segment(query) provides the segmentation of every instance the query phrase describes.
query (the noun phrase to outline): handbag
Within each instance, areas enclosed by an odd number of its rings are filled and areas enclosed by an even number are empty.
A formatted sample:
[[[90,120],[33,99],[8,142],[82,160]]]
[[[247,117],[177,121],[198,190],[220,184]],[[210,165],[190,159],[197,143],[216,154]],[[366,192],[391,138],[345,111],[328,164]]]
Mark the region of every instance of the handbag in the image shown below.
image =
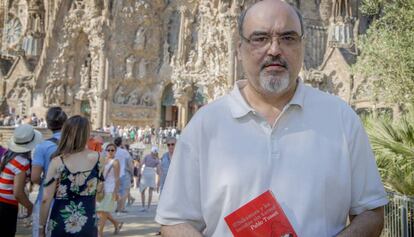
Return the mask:
[[[104,177],[104,181],[99,182],[97,189],[96,196],[96,200],[97,202],[101,202],[104,199],[105,193],[104,183],[111,170],[113,166],[113,162],[112,160],[111,165],[106,174]]]

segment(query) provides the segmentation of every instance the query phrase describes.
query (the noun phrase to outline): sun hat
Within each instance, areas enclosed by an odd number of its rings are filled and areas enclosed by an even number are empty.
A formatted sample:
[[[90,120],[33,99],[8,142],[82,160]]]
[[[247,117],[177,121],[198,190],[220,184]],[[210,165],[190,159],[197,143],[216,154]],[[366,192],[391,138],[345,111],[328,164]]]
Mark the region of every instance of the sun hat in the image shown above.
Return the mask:
[[[151,149],[151,153],[158,153],[158,148],[155,146],[154,145]]]
[[[33,128],[34,127],[28,124],[23,124],[15,128],[13,135],[8,143],[8,149],[14,152],[19,153],[23,153],[28,152],[34,149],[34,148],[38,143],[42,142],[43,138],[41,133]]]

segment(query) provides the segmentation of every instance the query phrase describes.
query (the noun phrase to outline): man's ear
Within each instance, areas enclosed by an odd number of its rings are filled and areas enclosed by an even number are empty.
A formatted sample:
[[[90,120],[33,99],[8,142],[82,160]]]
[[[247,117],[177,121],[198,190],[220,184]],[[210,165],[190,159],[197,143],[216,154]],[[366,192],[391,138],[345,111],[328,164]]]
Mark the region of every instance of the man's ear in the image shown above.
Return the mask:
[[[241,44],[242,44],[240,40],[237,45],[236,53],[236,57],[238,61],[242,61],[241,50]]]

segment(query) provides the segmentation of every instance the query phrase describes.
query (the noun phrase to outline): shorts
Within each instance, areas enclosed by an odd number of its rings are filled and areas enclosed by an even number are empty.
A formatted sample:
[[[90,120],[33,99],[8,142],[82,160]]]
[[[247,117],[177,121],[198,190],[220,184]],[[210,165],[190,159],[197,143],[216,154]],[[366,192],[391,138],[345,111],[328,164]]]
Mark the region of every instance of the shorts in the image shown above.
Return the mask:
[[[128,174],[123,175],[125,176],[120,177],[120,185],[118,193],[122,197],[126,195],[127,191],[130,187],[131,186],[131,182],[130,175]]]

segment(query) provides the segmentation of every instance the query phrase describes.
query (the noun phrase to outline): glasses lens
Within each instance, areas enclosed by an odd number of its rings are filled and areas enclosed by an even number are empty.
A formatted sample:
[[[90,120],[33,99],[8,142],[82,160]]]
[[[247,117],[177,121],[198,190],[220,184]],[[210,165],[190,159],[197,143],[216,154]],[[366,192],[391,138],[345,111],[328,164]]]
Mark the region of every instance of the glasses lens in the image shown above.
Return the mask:
[[[280,44],[284,45],[289,46],[295,45],[299,43],[301,38],[300,37],[299,35],[295,34],[289,34],[287,35],[283,35],[279,37],[279,40]]]
[[[266,45],[271,41],[271,37],[267,35],[254,35],[250,37],[250,43],[255,47],[262,47]]]
[[[114,152],[116,150],[112,149],[109,149],[106,151],[110,152]]]
[[[174,146],[176,144],[171,143],[173,144],[167,144],[167,146]]]

